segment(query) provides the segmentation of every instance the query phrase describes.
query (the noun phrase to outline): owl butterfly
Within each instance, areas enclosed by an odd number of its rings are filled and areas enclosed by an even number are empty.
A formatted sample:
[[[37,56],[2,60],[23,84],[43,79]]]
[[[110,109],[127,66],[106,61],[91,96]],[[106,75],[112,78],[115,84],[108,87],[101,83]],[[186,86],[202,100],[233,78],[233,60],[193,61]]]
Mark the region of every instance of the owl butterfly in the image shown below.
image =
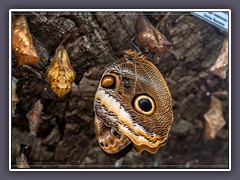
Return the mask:
[[[71,86],[76,76],[76,74],[71,65],[70,62],[66,49],[65,50],[62,46],[58,48],[57,49],[50,65],[46,72],[46,78],[50,85],[51,85],[51,89],[60,97],[64,96],[66,94],[71,91]]]
[[[33,42],[32,37],[29,30],[26,18],[23,16],[19,16],[13,21],[12,28],[12,47],[15,54],[17,56],[18,62],[19,65],[28,64],[32,64],[38,62],[39,62],[39,58]]]
[[[151,51],[149,52],[156,53],[158,57],[159,56],[160,56],[166,51],[173,46],[172,45],[168,40],[167,40],[165,36],[158,31],[149,21],[145,16],[141,15],[139,15],[137,21],[135,25],[135,29],[137,34],[136,37],[135,37],[141,46],[141,47],[145,49],[146,52]]]
[[[139,52],[135,51],[126,51],[123,58],[122,58],[109,67],[105,72],[102,77],[94,99],[94,104],[95,118],[94,122],[96,135],[99,143],[104,152],[113,158],[118,159],[124,156],[133,149],[135,152],[140,153],[144,150],[154,153],[158,152],[159,147],[164,145],[167,139],[171,124],[173,120],[171,97],[169,90],[165,81],[158,69]]]

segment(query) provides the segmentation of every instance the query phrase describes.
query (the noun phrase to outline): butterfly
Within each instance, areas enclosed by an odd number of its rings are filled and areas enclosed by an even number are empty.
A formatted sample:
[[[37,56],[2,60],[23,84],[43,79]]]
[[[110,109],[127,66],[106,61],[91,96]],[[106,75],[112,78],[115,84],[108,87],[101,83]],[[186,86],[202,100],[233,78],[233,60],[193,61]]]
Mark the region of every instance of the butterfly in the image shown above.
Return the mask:
[[[163,77],[155,65],[150,62],[141,52],[129,50],[117,61],[108,68],[104,73],[101,79],[95,96],[94,103],[95,121],[94,119],[95,133],[99,144],[103,151],[111,157],[117,159],[125,156],[129,151],[133,150],[138,153],[140,153],[145,150],[151,153],[156,153],[160,147],[166,143],[171,125],[173,121],[172,101],[170,92],[166,83]]]

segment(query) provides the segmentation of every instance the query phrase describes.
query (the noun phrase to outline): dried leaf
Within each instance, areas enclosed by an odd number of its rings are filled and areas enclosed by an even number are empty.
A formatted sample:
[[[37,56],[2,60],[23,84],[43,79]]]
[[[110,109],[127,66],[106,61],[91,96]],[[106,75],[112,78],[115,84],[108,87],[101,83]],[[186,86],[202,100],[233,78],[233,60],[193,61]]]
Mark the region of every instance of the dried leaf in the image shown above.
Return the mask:
[[[24,154],[25,153],[21,153],[16,159],[16,164],[17,168],[22,168],[23,169],[30,168],[29,163],[28,165],[27,159]]]
[[[16,93],[16,89],[17,87],[16,82],[17,84],[17,79],[13,78],[15,79],[12,79],[12,116],[14,116],[15,115],[16,105],[18,103],[19,99]]]
[[[216,136],[218,132],[225,124],[226,123],[223,116],[222,110],[222,106],[221,101],[216,98],[217,97],[211,96],[211,106],[207,113],[204,114],[205,122],[204,138],[207,140],[215,139]]]
[[[150,23],[146,17],[141,15],[142,16],[138,16],[138,17],[135,27],[137,34],[137,40],[143,48],[157,54],[159,56],[160,56],[166,51],[170,48],[172,47],[172,45],[163,34],[162,34]]]
[[[32,109],[28,112],[26,116],[29,121],[30,136],[31,135],[36,136],[39,125],[41,121],[41,115],[43,107],[43,105],[41,103],[40,98],[34,105]]]
[[[223,79],[226,79],[226,75],[228,67],[228,40],[229,39],[225,38],[221,51],[218,57],[218,58],[215,63],[210,69],[211,72],[216,75]]]
[[[19,16],[13,21],[12,28],[12,47],[14,52],[18,59],[18,63],[19,65],[28,64],[32,64],[38,62],[39,62],[39,58],[37,54],[36,47],[35,49],[31,34],[30,33],[26,18],[23,16]]]
[[[71,84],[72,84],[76,76],[76,74],[71,66],[69,58],[67,52],[64,48],[60,47],[62,48],[57,49],[49,68],[48,69],[46,73],[46,77],[53,91],[60,97],[61,97],[70,92],[71,88]]]

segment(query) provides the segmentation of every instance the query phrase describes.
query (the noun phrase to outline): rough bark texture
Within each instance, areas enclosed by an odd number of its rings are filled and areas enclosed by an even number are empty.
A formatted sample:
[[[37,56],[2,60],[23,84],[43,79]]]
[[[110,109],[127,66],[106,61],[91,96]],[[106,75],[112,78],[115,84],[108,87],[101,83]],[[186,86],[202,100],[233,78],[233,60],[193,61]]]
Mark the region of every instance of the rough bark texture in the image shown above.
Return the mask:
[[[52,12],[24,13],[28,21],[30,30],[41,60],[38,64],[33,66],[36,71],[35,73],[23,66],[18,66],[16,57],[12,54],[12,76],[18,79],[16,92],[19,98],[15,114],[12,118],[12,165],[16,164],[20,144],[24,144],[29,147],[25,155],[31,168],[106,168],[123,167],[140,168],[144,167],[169,168],[228,168],[228,144],[228,96],[220,97],[223,107],[223,113],[226,123],[214,140],[205,141],[203,135],[205,124],[204,115],[210,107],[211,94],[217,91],[228,91],[228,78],[223,80],[209,71],[210,67],[214,64],[220,52],[225,36],[221,30],[193,16],[189,13],[153,13],[146,15],[152,24],[160,30],[175,47],[159,58],[154,58],[153,62],[159,69],[166,80],[173,98],[174,122],[172,126],[167,144],[154,155],[144,152],[140,154],[130,153],[124,158],[118,161],[111,159],[104,154],[96,141],[93,124],[94,117],[93,106],[94,97],[101,75],[107,67],[121,57],[123,51],[131,48],[130,42],[135,33],[134,27],[137,16],[135,12],[129,13],[121,12],[113,13],[99,12],[95,13],[83,12],[70,12],[56,13]],[[64,44],[71,60],[72,66],[76,73],[76,78],[71,92],[62,98],[58,98],[52,91],[44,76],[50,60],[64,35],[73,29],[83,27],[85,31],[73,34]],[[43,106],[39,128],[36,137],[30,136],[28,119],[25,117],[39,98]],[[20,13],[13,13],[14,18]]]

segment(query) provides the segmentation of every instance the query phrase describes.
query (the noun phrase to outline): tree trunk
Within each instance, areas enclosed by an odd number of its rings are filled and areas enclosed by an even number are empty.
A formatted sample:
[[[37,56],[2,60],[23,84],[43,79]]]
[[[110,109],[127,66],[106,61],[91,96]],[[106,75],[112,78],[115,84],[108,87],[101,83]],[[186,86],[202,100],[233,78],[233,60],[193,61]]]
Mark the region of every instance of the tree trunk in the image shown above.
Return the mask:
[[[179,167],[184,168],[188,166],[195,167],[215,168],[219,165],[228,165],[228,96],[220,97],[223,108],[223,113],[226,123],[215,139],[206,141],[204,137],[205,122],[204,115],[210,107],[211,93],[228,90],[228,77],[223,80],[209,71],[210,67],[214,64],[220,53],[223,42],[226,35],[219,29],[193,16],[189,12],[185,13],[181,12],[157,13],[145,14],[151,23],[174,45],[172,49],[159,58],[154,57],[153,62],[159,69],[168,84],[173,100],[174,120],[167,144],[154,155],[144,152],[140,154],[130,153],[124,158],[118,161],[111,159],[105,155],[98,144],[95,136],[93,123],[94,119],[93,104],[94,96],[101,76],[106,68],[120,58],[125,50],[132,48],[130,42],[135,34],[134,27],[138,14],[134,12],[129,13],[117,12],[118,13],[102,12],[93,13],[87,12],[34,12],[20,13],[14,12],[11,19],[15,19],[20,14],[24,14],[28,21],[30,31],[40,57],[41,62],[34,65],[30,68],[17,65],[17,58],[12,53],[12,77],[18,79],[16,91],[19,101],[16,105],[16,110],[12,118],[12,165],[16,165],[16,158],[19,154],[20,143],[29,147],[25,155],[31,168],[63,168],[67,167],[80,168],[96,168],[117,167],[119,163],[128,167],[155,167],[166,168]],[[72,86],[72,91],[60,99],[51,89],[46,80],[45,73],[56,50],[63,37],[72,30],[80,27],[86,30],[71,35],[64,44],[69,56],[72,66],[76,73],[76,78]],[[30,136],[29,123],[26,115],[39,98],[43,106],[40,124],[36,136]]]

